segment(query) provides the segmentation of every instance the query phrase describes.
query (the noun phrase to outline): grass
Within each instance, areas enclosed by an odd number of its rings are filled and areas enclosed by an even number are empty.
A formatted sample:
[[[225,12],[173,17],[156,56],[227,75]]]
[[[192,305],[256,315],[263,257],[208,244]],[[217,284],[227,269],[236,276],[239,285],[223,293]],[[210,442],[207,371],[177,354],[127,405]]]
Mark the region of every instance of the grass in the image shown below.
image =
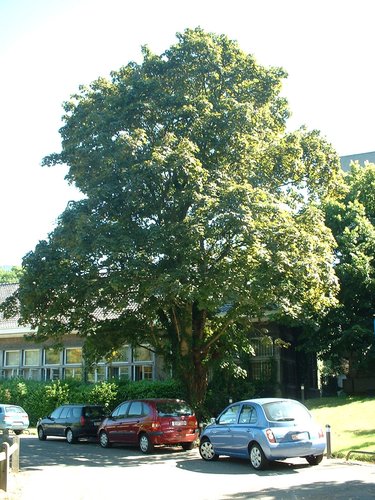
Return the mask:
[[[345,397],[336,397],[334,398],[323,398],[307,400],[304,403],[309,409],[317,422],[321,424],[324,430],[326,430],[326,425],[330,425],[331,443],[331,452],[333,457],[340,458],[345,458],[348,452],[352,450],[358,450],[370,452],[375,452],[375,398]],[[355,454],[350,455],[351,459],[375,462],[375,455]]]

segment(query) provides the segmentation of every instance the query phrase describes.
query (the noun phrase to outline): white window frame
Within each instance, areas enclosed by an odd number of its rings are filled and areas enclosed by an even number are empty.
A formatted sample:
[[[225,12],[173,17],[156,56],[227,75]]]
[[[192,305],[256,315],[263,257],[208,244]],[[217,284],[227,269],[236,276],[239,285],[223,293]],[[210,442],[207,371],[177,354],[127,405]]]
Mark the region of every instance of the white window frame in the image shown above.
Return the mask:
[[[66,347],[65,350],[64,354],[65,360],[65,365],[68,367],[78,367],[82,366],[83,362],[83,358],[82,347]],[[73,362],[73,363],[68,361],[68,352],[71,351],[76,351],[79,350],[81,354],[81,358],[79,362]]]
[[[56,350],[52,348],[46,348],[44,349],[43,358],[43,364],[49,367],[61,366],[62,351],[60,350]],[[59,358],[58,362],[57,363],[53,363],[47,362],[47,357],[48,351],[54,351],[58,354]]]
[[[4,368],[10,368],[19,367],[20,365],[20,357],[21,351],[19,350],[5,350],[4,353]],[[18,353],[18,363],[16,364],[8,364],[7,361],[7,354],[10,353]]]
[[[23,366],[27,368],[35,367],[40,366],[40,349],[26,349],[24,350],[23,351]],[[26,357],[27,353],[31,353],[32,352],[37,352],[38,357],[37,362],[38,363],[28,364],[26,362]]]

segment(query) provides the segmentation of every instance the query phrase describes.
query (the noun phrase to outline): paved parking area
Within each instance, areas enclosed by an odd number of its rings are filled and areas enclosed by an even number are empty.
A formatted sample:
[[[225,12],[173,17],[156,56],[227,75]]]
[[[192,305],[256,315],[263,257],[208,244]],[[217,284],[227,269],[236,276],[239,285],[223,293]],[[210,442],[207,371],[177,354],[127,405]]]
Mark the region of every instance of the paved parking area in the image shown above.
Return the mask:
[[[305,499],[309,498],[352,499],[375,499],[375,465],[324,459],[319,466],[311,467],[302,459],[273,463],[269,470],[258,472],[253,470],[248,462],[223,457],[218,462],[206,462],[201,459],[197,449],[187,452],[177,449],[163,449],[152,455],[143,455],[136,449],[121,447],[102,449],[97,443],[83,443],[69,446],[64,440],[50,440],[39,442],[37,437],[22,438],[21,473],[10,476],[9,495],[1,497],[11,500],[101,500],[111,498],[123,498],[136,496],[140,500],[152,498],[158,500],[239,500],[256,498],[269,499]]]

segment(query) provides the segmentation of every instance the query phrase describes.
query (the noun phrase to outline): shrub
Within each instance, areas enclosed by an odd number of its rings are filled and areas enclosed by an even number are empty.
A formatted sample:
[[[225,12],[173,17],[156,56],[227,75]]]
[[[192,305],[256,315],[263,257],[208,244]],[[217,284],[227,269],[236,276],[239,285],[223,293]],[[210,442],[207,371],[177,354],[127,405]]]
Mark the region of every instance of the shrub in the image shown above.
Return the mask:
[[[85,402],[104,405],[111,412],[118,404],[127,399],[138,398],[160,397],[183,398],[179,385],[174,380],[162,381],[153,381],[125,382],[116,380],[91,384],[79,382],[72,380],[42,382],[20,379],[0,380],[0,402],[21,405],[28,414],[30,419],[30,426],[35,426],[38,418],[48,415],[58,406],[65,403],[81,403]]]

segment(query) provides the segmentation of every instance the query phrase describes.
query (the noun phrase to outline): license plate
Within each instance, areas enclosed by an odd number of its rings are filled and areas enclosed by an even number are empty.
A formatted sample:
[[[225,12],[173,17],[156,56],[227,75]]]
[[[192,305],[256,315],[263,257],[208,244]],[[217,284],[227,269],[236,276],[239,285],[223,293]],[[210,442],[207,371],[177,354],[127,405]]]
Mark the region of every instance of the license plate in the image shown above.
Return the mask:
[[[308,433],[306,432],[302,432],[300,433],[292,434],[292,440],[296,441],[301,440],[307,440],[308,438]]]
[[[182,426],[187,425],[187,422],[185,421],[172,421],[172,426]]]

